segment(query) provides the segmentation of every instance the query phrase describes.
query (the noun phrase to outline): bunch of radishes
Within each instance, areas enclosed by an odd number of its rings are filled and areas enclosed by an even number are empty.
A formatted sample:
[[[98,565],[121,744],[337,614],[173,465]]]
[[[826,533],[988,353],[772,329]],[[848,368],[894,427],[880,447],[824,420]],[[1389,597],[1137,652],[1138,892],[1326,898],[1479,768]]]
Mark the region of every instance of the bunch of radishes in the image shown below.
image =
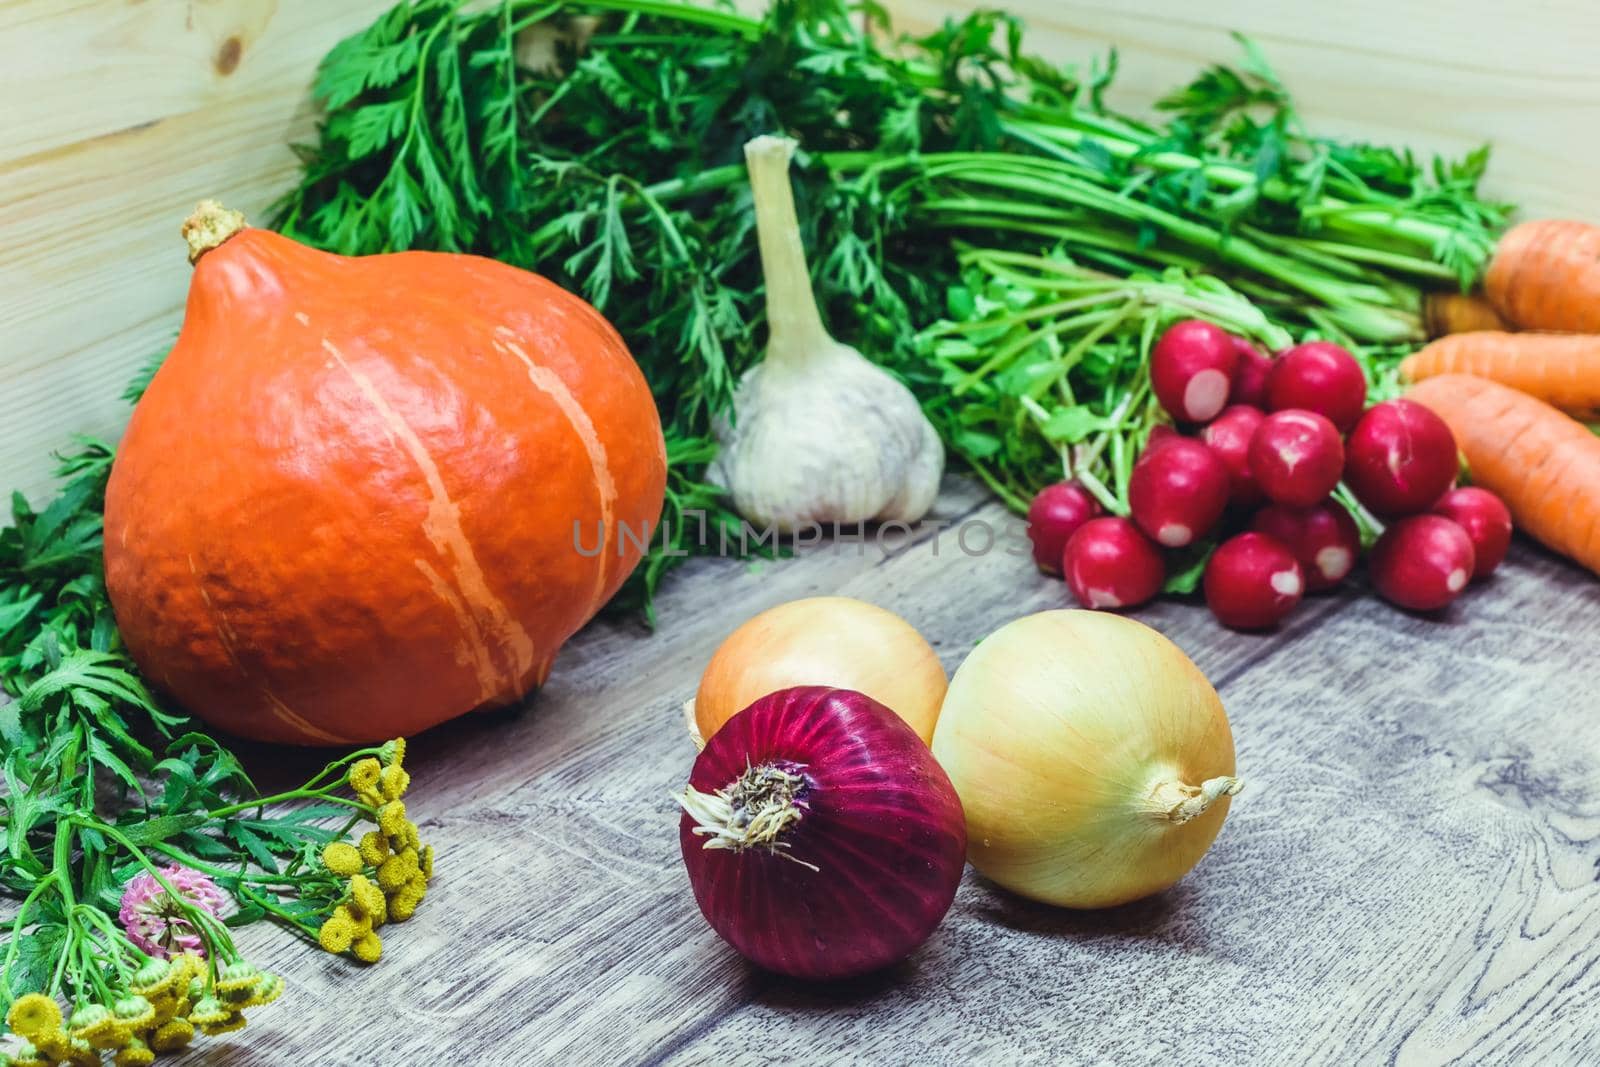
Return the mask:
[[[1362,548],[1358,522],[1333,495],[1341,480],[1372,519],[1388,524],[1369,554],[1369,576],[1380,595],[1403,608],[1430,612],[1451,603],[1470,581],[1492,573],[1507,551],[1511,534],[1510,513],[1496,496],[1479,488],[1452,488],[1459,468],[1456,445],[1447,424],[1423,406],[1400,398],[1366,408],[1366,380],[1354,356],[1335,343],[1316,341],[1295,345],[1271,360],[1248,342],[1204,321],[1188,320],[1168,328],[1151,351],[1150,380],[1156,399],[1179,426],[1198,431],[1191,437],[1163,425],[1152,431],[1128,481],[1128,517],[1104,515],[1094,496],[1072,481],[1041,490],[1029,509],[1029,532],[1040,569],[1063,575],[1080,604],[1092,608],[1133,607],[1159,594],[1167,577],[1164,550],[1190,549],[1217,533],[1225,536],[1206,562],[1202,584],[1207,604],[1222,624],[1241,629],[1269,628],[1290,614],[1305,593],[1334,588],[1352,572]]]

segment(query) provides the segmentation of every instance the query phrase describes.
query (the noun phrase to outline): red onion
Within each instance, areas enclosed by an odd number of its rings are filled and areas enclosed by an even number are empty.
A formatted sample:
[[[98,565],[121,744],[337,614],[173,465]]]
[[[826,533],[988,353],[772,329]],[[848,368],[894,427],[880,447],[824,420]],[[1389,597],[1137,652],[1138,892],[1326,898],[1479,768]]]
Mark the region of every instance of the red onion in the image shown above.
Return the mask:
[[[837,979],[870,972],[902,960],[926,940],[944,916],[959,885],[966,849],[965,822],[957,793],[924,742],[892,711],[858,691],[803,685],[769,694],[737,714],[712,736],[694,764],[680,824],[680,845],[697,903],[715,932],[751,961],[779,974],[806,979]]]

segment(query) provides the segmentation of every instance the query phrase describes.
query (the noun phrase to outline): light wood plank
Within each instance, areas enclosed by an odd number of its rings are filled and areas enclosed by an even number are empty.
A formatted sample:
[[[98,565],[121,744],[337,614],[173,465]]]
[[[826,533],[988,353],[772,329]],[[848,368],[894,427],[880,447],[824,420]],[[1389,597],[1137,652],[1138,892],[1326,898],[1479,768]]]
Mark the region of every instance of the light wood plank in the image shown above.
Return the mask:
[[[302,95],[317,58],[341,36],[358,28],[388,5],[374,0],[237,0],[189,2],[170,0],[9,0],[0,6],[0,99],[6,100],[6,138],[0,145],[0,164],[223,104],[243,96],[268,94],[291,106]]]
[[[116,438],[128,414],[118,395],[133,370],[171,341],[177,329],[189,274],[176,228],[199,197],[216,195],[258,217],[291,183],[298,167],[288,144],[312,138],[316,120],[307,92],[316,62],[339,38],[367,24],[387,4],[378,0],[229,0],[201,3],[26,0],[0,5],[0,100],[4,100],[6,140],[0,147],[0,381],[0,470],[6,485],[39,495],[49,486],[50,454],[80,431]]]
[[[1228,31],[1239,31],[1257,40],[1293,94],[1312,132],[1459,155],[1487,141],[1495,147],[1486,192],[1518,201],[1529,217],[1552,215],[1600,220],[1599,141],[1578,132],[1600,129],[1600,6],[1585,0],[1548,0],[1532,5],[1509,5],[1493,0],[1458,0],[1404,3],[1382,0],[1260,2],[1256,0],[1213,0],[1202,5],[1160,0],[1012,0],[1001,6],[1026,20],[1031,50],[1085,68],[1114,45],[1122,65],[1109,102],[1138,113],[1147,112],[1161,95],[1189,81],[1205,64],[1237,61],[1240,54]],[[905,27],[926,30],[975,6],[965,0],[904,0],[891,6]]]

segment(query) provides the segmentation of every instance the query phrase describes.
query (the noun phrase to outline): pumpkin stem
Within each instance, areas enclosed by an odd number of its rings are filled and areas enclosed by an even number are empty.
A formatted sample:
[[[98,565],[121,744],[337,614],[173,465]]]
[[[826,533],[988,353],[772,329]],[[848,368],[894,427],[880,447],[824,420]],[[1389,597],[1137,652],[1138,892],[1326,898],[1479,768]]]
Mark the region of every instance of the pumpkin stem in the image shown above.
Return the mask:
[[[200,201],[191,215],[186,219],[181,228],[181,233],[189,248],[189,263],[194,264],[207,252],[219,246],[248,225],[242,212],[227,209],[217,200],[208,198]]]

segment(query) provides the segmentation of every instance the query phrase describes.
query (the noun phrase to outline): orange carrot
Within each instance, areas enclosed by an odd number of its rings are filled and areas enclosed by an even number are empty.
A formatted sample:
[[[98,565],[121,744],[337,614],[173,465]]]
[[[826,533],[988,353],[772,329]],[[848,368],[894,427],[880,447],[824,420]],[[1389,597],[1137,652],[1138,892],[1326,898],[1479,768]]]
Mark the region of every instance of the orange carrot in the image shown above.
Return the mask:
[[[1429,338],[1437,338],[1451,334],[1490,330],[1506,330],[1511,328],[1482,294],[1477,293],[1465,294],[1457,292],[1436,292],[1425,294],[1423,305],[1424,326]]]
[[[1586,413],[1600,408],[1600,335],[1482,331],[1450,335],[1431,342],[1400,364],[1402,378],[1412,382],[1445,374],[1468,374],[1497,382],[1569,411]]]
[[[1488,297],[1502,317],[1523,329],[1600,333],[1600,226],[1569,220],[1546,219],[1520,223],[1500,239],[1484,280]]]
[[[1503,498],[1518,526],[1551,549],[1600,574],[1600,438],[1582,424],[1537,399],[1497,383],[1466,375],[1444,375],[1423,380],[1410,390],[1409,397],[1434,411],[1449,425],[1469,465],[1473,481]]]

